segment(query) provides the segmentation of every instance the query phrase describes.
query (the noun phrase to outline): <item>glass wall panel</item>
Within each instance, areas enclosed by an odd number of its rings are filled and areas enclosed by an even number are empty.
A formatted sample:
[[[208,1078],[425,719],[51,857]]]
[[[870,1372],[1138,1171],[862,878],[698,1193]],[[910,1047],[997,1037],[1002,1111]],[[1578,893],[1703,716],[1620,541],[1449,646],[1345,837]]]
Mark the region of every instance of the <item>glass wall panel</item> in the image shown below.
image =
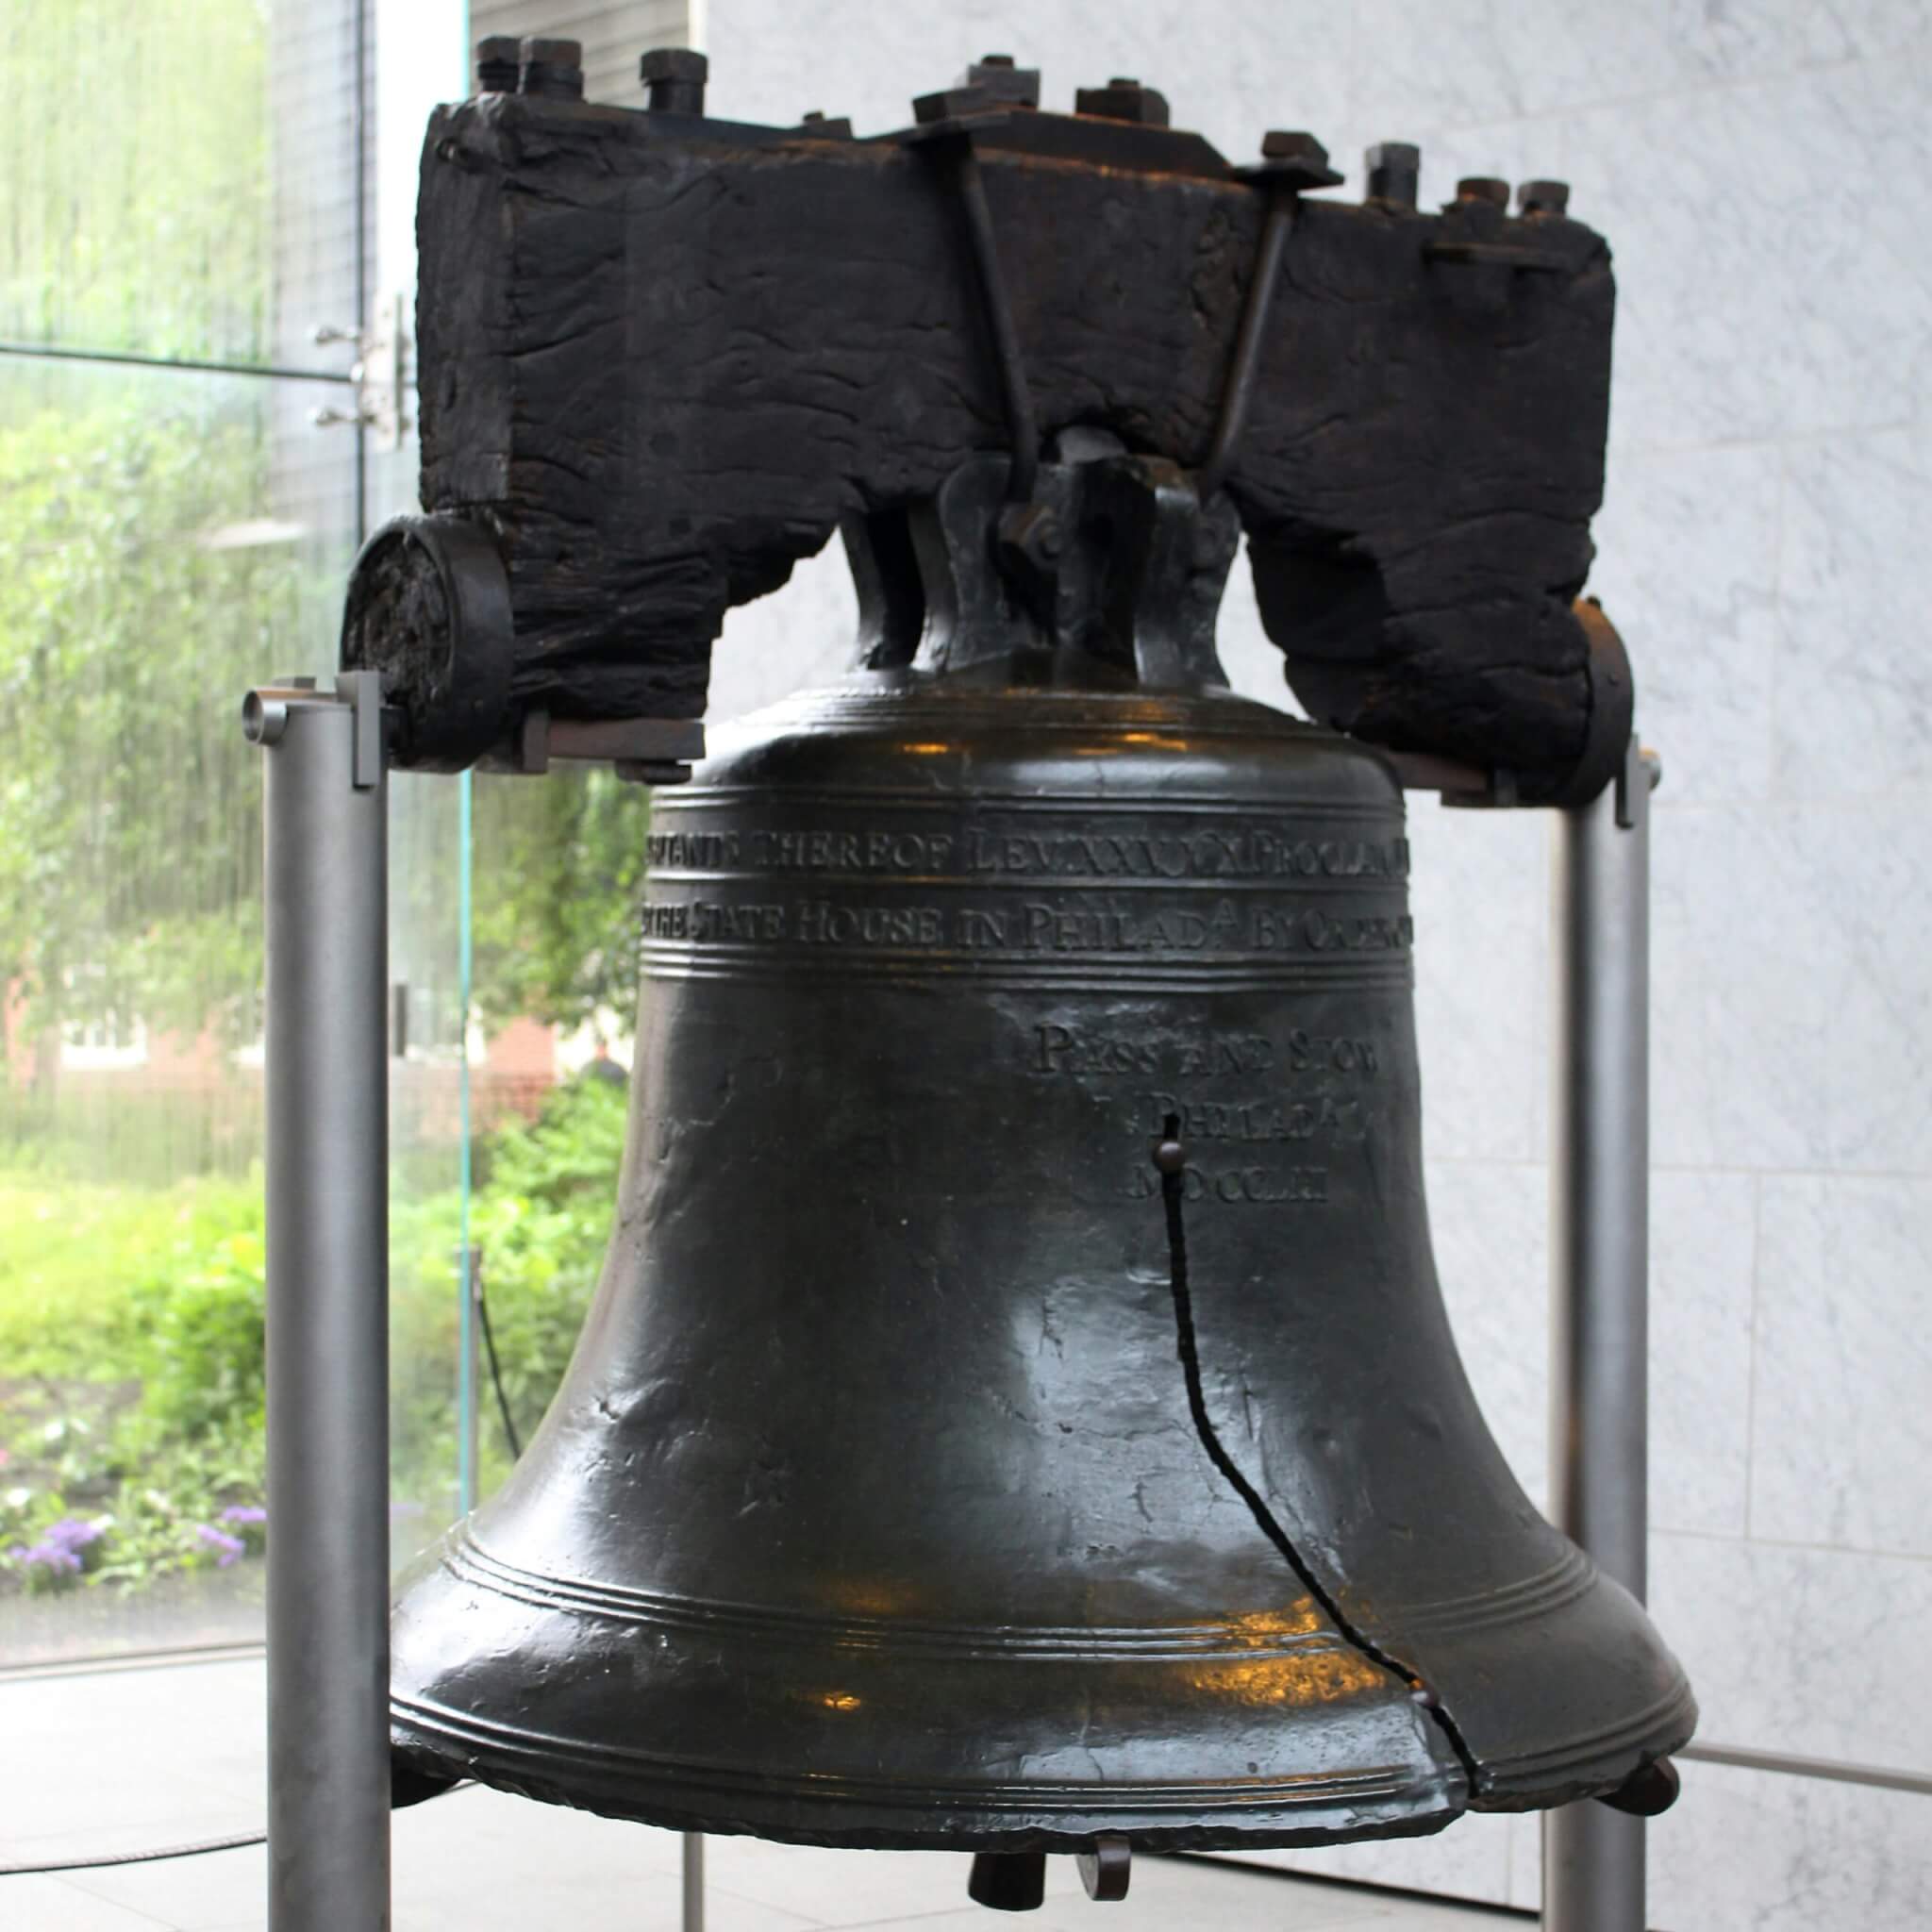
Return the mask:
[[[317,323],[354,326],[358,308],[358,151],[369,137],[366,78],[356,57],[358,7],[343,0],[297,7],[237,0],[8,0],[0,24],[12,110],[0,119],[0,167],[8,218],[0,225],[0,339],[85,350],[325,369],[346,368],[348,353],[313,343]]]
[[[262,1522],[260,761],[235,725],[240,692],[275,672],[332,671],[344,575],[361,535],[380,517],[416,506],[414,441],[388,453],[354,425],[346,370],[385,291],[407,291],[419,133],[429,104],[463,89],[461,0],[15,0],[0,17],[16,97],[34,102],[0,137],[0,1665],[258,1637]],[[475,1406],[458,1392],[470,1114],[466,985],[468,781],[398,776],[391,808],[395,1553],[404,1557],[450,1518]]]
[[[258,1629],[261,1481],[261,1067],[260,758],[238,731],[239,693],[271,671],[326,670],[354,531],[353,443],[291,469],[282,453],[328,386],[0,358],[0,1661],[228,1640]]]

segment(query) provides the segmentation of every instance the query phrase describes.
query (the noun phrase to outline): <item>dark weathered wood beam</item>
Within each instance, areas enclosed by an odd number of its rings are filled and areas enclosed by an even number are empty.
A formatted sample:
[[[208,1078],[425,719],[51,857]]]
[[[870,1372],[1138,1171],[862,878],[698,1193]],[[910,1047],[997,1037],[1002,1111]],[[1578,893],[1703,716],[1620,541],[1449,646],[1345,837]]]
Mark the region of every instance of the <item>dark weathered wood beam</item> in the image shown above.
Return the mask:
[[[931,144],[857,141],[498,93],[438,111],[425,141],[419,218],[424,504],[487,525],[508,573],[511,705],[577,717],[701,715],[711,647],[726,608],[774,590],[847,518],[928,498],[965,457],[1006,448],[1009,424],[957,191]],[[1553,210],[1519,217],[1474,192],[1440,213],[1304,196],[1287,236],[1246,420],[1224,477],[1250,540],[1261,615],[1311,713],[1386,743],[1547,778],[1574,765],[1590,730],[1585,630],[1571,608],[1592,557],[1588,525],[1601,497],[1613,293],[1607,248],[1593,230]],[[1259,243],[1267,196],[1193,137],[1022,110],[979,131],[974,145],[1033,410],[1043,440],[1081,424],[1192,466],[1208,457]]]

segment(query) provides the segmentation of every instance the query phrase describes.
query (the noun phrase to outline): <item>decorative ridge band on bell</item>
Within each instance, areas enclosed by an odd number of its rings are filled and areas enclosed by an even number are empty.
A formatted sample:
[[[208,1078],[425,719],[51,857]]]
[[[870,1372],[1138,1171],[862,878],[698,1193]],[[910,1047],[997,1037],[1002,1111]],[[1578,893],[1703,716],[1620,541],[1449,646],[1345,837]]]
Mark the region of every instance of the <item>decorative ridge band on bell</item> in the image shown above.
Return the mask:
[[[418,1567],[400,1593],[393,1634],[394,1736],[404,1762],[656,1824],[852,1846],[1094,1853],[1095,1885],[1115,1885],[1120,1850],[1298,1844],[1435,1831],[1467,1809],[1522,1809],[1614,1790],[1689,1736],[1695,1711],[1684,1677],[1636,1604],[1536,1514],[1475,1408],[1438,1291],[1424,1204],[1403,799],[1380,756],[1222,692],[962,688],[897,669],[792,701],[727,733],[690,787],[654,800],[637,1064],[617,1224],[597,1299],[551,1413],[502,1492]]]

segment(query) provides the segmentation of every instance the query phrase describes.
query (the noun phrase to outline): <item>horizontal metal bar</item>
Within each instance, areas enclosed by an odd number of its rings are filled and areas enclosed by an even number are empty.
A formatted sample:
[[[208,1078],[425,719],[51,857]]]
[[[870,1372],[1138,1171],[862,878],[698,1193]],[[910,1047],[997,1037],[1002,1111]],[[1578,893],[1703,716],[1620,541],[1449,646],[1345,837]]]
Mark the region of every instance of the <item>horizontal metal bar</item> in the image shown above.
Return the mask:
[[[142,368],[161,371],[225,375],[350,385],[356,380],[349,372],[298,369],[275,365],[208,359],[161,357],[130,351],[112,351],[0,341],[0,356]]]
[[[1675,1757],[1791,1775],[1932,1795],[1932,1774],[1725,1745],[1699,1742],[1685,1746],[1674,1754]]]
[[[266,1653],[263,1640],[255,1640],[162,1647],[139,1651],[80,1653],[70,1657],[10,1664],[0,1664],[0,1689],[17,1682],[259,1659]]]

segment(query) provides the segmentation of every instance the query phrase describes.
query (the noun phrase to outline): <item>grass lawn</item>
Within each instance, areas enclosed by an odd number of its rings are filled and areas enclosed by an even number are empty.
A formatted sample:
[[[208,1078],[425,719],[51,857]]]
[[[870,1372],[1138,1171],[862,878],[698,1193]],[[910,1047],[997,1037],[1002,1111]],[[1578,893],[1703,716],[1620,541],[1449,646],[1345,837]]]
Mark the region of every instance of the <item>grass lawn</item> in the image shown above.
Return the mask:
[[[131,1292],[236,1232],[260,1227],[259,1182],[211,1177],[184,1181],[164,1189],[140,1189],[16,1169],[0,1171],[0,1373],[11,1377],[41,1375],[114,1380],[125,1375]]]

